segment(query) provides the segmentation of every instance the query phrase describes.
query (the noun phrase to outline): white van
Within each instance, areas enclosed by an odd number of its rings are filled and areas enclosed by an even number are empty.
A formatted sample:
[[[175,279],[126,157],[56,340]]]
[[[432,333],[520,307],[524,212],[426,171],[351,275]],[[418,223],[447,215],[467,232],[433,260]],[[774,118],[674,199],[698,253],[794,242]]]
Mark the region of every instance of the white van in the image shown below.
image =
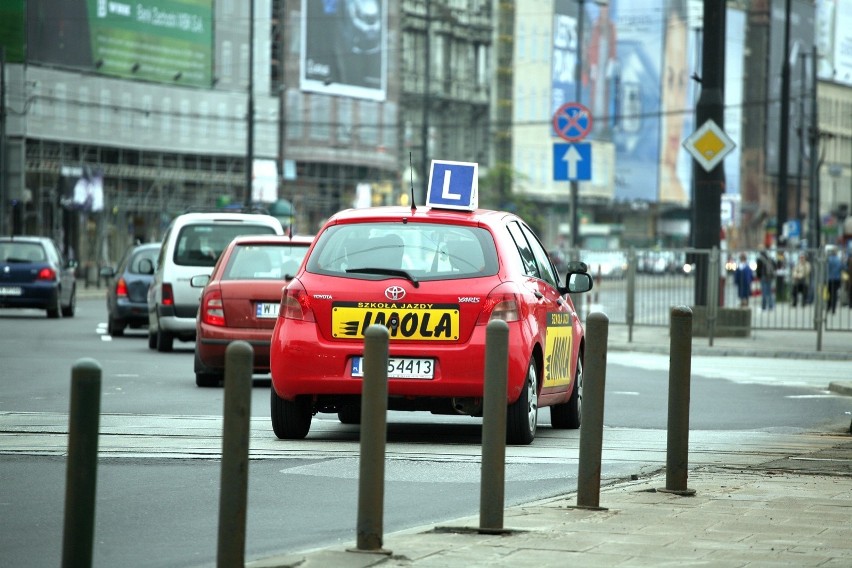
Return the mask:
[[[175,218],[167,229],[162,242],[154,278],[148,293],[149,333],[148,340],[149,348],[164,352],[172,351],[174,339],[182,341],[195,341],[196,317],[199,308],[202,289],[192,287],[189,281],[196,275],[210,275],[220,254],[235,236],[249,234],[268,234],[283,235],[283,227],[274,216],[258,213],[223,212],[187,213]]]

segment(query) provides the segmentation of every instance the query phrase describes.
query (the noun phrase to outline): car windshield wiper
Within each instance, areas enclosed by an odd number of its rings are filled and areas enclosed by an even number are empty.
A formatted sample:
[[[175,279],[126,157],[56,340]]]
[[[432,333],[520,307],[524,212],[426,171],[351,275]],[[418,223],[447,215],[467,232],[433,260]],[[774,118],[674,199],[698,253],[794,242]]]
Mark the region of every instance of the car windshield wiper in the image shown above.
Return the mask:
[[[396,276],[407,279],[413,284],[415,288],[419,287],[419,281],[406,271],[398,269],[378,268],[373,268],[366,267],[362,268],[351,268],[345,269],[347,273],[371,274],[380,275]]]

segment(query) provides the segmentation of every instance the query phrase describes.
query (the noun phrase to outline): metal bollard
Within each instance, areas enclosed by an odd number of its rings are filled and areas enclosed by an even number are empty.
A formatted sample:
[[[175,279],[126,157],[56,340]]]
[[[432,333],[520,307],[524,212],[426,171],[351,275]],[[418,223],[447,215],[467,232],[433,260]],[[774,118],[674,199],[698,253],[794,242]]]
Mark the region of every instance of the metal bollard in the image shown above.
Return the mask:
[[[387,402],[387,371],[389,332],[383,325],[373,324],[366,329],[364,340],[364,371],[362,391],[360,446],[359,491],[357,533],[357,551],[377,552],[390,555],[390,551],[382,549],[383,541],[383,520]]]
[[[601,477],[602,437],[603,423],[608,331],[608,318],[604,313],[596,312],[587,317],[583,375],[582,419],[580,427],[580,440],[578,474],[577,508],[602,509],[599,504]]]
[[[688,462],[689,416],[690,393],[692,332],[693,312],[688,306],[678,306],[671,309],[669,393],[668,404],[666,483],[666,487],[660,491],[686,496],[694,495],[695,491],[687,488]]]
[[[504,509],[507,407],[508,361],[508,324],[501,320],[492,320],[487,324],[484,376],[484,385],[480,507],[480,530],[503,530]]]
[[[247,508],[247,498],[253,357],[253,348],[246,341],[234,341],[227,346],[225,356],[223,440],[222,445],[217,562],[218,567],[244,566]]]
[[[71,381],[69,428],[62,558],[62,567],[87,567],[92,565],[94,537],[99,424],[101,385],[101,365],[90,357],[78,360],[73,366]]]

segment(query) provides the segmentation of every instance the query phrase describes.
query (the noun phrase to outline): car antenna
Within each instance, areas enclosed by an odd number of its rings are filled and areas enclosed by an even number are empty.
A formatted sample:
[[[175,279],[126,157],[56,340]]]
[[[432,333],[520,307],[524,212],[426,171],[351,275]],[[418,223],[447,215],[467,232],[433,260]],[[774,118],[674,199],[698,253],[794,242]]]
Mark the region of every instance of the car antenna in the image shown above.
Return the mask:
[[[410,175],[410,193],[411,207],[412,215],[416,210],[416,206],[414,198],[413,168],[412,161],[412,153],[410,150],[409,155],[410,169],[409,167]]]

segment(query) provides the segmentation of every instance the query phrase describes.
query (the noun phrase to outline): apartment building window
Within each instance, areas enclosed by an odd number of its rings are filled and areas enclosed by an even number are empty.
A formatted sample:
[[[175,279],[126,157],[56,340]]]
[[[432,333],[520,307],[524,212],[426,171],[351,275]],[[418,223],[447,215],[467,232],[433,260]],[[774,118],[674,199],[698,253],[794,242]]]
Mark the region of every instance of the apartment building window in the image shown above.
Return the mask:
[[[341,143],[348,144],[352,139],[351,135],[353,124],[353,120],[352,99],[348,98],[340,98],[337,103],[337,115],[336,128],[337,134],[336,139]]]
[[[309,130],[309,137],[314,140],[329,140],[330,136],[330,126],[329,122],[330,110],[330,102],[329,97],[318,95],[310,97],[310,121],[311,127]]]
[[[373,147],[378,144],[378,114],[377,103],[366,101],[361,101],[359,110],[358,133],[360,141],[363,145]]]
[[[293,140],[301,139],[303,135],[303,96],[299,90],[291,88],[287,90],[286,97],[286,139]]]

